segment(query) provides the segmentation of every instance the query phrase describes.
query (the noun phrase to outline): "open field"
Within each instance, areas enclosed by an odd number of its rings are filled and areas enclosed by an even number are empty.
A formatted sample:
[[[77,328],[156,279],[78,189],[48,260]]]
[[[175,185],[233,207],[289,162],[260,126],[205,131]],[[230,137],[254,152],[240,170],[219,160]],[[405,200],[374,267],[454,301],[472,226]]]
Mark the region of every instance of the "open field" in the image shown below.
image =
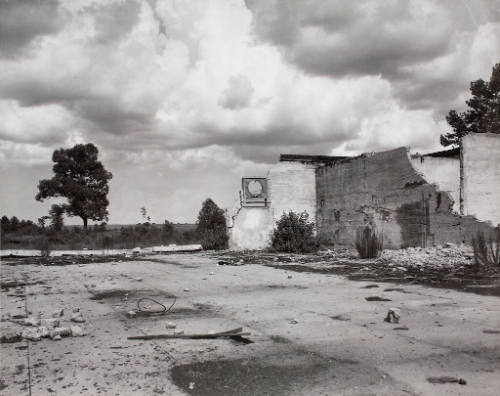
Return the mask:
[[[81,325],[87,334],[83,337],[65,337],[57,342],[45,337],[39,342],[23,341],[1,345],[1,392],[5,395],[68,395],[72,394],[109,395],[184,395],[497,395],[500,388],[500,298],[413,284],[387,282],[372,276],[369,281],[352,280],[328,271],[305,271],[294,266],[320,268],[321,264],[277,257],[230,258],[204,253],[146,256],[132,261],[125,259],[102,263],[41,266],[27,260],[5,259],[2,265],[1,314],[50,317],[54,310],[64,309],[63,323],[68,324],[74,309],[78,308],[87,322]],[[238,327],[251,334],[242,339],[203,339],[127,340],[128,336],[174,332],[165,326],[170,321],[186,334],[222,331]],[[176,301],[171,311],[164,315],[139,315],[131,319],[127,314],[145,297],[151,297],[167,306]],[[2,334],[27,328],[9,320],[1,320]],[[389,309],[400,309],[400,323],[388,323],[383,320]],[[467,383],[433,383],[429,378],[445,380],[462,379]]]

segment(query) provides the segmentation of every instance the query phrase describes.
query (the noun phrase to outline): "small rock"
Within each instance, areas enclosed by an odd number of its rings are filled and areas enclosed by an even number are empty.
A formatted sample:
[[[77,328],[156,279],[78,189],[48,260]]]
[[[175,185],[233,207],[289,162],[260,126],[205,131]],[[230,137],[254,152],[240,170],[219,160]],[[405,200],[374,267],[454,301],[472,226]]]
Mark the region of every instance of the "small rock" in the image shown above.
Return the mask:
[[[195,383],[194,382],[190,382],[188,387],[190,390],[194,389]]]
[[[136,316],[136,312],[132,310],[131,310],[127,312],[128,317],[130,318],[134,318]]]
[[[80,308],[76,307],[74,308],[73,309],[73,313],[77,313],[80,312]]]
[[[292,275],[288,275],[288,279],[292,279]]]
[[[45,326],[41,326],[38,328],[40,332],[40,336],[43,338],[45,338],[49,337],[50,333],[49,329]]]
[[[59,327],[52,330],[50,330],[49,334],[50,338],[54,339],[54,337],[59,336],[63,337],[66,336],[70,336],[71,334],[71,329],[67,327]]]
[[[168,329],[172,329],[176,328],[176,324],[172,322],[166,322],[165,328],[166,327]]]
[[[57,341],[62,340],[62,339],[61,335],[54,335],[56,336],[52,337],[52,340]]]
[[[32,341],[36,342],[41,340],[41,331],[37,328],[33,328],[35,329],[27,329],[22,332],[22,338]]]
[[[136,281],[138,282],[142,282],[143,279],[141,278],[137,278]]]
[[[390,308],[384,320],[385,321],[389,323],[399,323],[400,317],[400,310],[397,308]]]
[[[184,288],[184,290],[183,288],[184,292],[189,292],[189,288]]]
[[[176,330],[175,332],[174,330],[174,335],[180,335],[184,334],[184,331],[182,330]]]
[[[72,325],[71,327],[70,325],[71,336],[76,337],[84,336],[84,332],[82,328],[81,327],[76,325]]]
[[[54,318],[63,317],[64,315],[64,309],[59,309],[55,310],[52,314],[53,319]]]
[[[209,275],[214,275],[214,272],[209,272]]]
[[[296,319],[292,319],[290,322],[290,324],[298,324],[299,323]]]
[[[85,320],[80,312],[78,312],[72,316],[70,320],[73,322],[77,323],[81,323],[85,322]]]

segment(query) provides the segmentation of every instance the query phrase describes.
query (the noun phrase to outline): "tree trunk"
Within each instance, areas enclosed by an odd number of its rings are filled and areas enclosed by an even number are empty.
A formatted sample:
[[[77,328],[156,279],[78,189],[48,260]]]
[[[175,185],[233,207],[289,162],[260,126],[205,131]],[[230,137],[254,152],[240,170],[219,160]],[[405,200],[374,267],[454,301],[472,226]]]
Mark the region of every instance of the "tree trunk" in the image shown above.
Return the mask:
[[[460,137],[459,142],[459,159],[460,163],[459,184],[459,214],[464,216],[465,212],[464,204],[465,198],[465,194],[464,187],[465,189],[464,180],[464,164],[463,141],[463,137]]]
[[[83,226],[85,230],[87,229],[88,221],[89,220],[85,217],[81,217],[83,221]]]

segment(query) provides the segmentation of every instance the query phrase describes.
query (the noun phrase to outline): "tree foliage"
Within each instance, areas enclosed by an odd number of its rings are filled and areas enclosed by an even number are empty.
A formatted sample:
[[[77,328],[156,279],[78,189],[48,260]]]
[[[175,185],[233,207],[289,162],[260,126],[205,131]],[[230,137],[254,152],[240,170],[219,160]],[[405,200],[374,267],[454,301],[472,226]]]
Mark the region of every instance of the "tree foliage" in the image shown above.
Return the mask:
[[[90,143],[84,145],[79,143],[72,148],[55,150],[52,157],[54,163],[53,170],[54,176],[50,179],[44,179],[39,182],[36,200],[41,201],[48,198],[57,197],[67,197],[67,204],[61,205],[65,213],[71,216],[77,216],[81,218],[86,229],[88,219],[96,221],[107,220],[108,216],[107,208],[109,204],[107,197],[109,190],[108,181],[112,178],[112,174],[106,170],[98,158],[98,148]]]
[[[462,137],[470,133],[500,133],[500,63],[497,63],[493,68],[490,81],[485,81],[481,79],[471,82],[470,89],[472,96],[466,103],[468,107],[466,111],[459,113],[455,110],[451,110],[446,117],[448,123],[454,131],[441,135],[440,139],[442,146],[458,145]]]
[[[272,237],[272,248],[278,252],[301,253],[307,253],[316,251],[318,249],[319,245],[314,234],[314,223],[310,222],[308,213],[305,211],[299,214],[291,211],[288,214],[284,213],[277,223],[276,229],[274,231]]]
[[[64,208],[61,205],[53,204],[49,212],[51,222],[51,226],[53,230],[57,231],[61,231],[64,225],[63,216],[64,212]]]
[[[209,197],[204,202],[198,216],[197,227],[197,231],[200,238],[203,249],[212,249],[216,250],[225,249],[228,247],[228,239],[225,215],[223,210],[218,207]]]

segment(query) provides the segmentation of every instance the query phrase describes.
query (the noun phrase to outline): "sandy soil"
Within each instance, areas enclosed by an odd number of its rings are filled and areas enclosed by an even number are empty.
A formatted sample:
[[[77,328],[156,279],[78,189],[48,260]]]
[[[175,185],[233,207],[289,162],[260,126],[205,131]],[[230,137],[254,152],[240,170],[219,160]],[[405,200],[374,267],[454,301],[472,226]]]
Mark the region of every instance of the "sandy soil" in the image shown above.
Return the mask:
[[[65,337],[59,341],[48,339],[1,344],[1,395],[156,395],[322,395],[497,395],[500,388],[500,297],[407,284],[355,281],[330,273],[300,272],[260,265],[218,265],[218,258],[195,254],[144,257],[138,261],[118,261],[57,266],[40,266],[24,261],[19,265],[1,265],[1,282],[19,280],[23,286],[1,287],[1,314],[50,316],[55,309],[65,309],[63,323],[68,325],[73,309],[78,308],[86,320],[84,337]],[[231,340],[127,340],[127,336],[173,332],[165,327],[168,321],[187,333],[219,331],[241,326],[250,333],[249,344]],[[168,306],[177,298],[175,305],[167,315],[127,317],[127,311],[137,310],[137,301],[149,296]],[[401,323],[388,323],[383,320],[391,306],[400,309]],[[466,384],[429,382],[429,378],[444,376],[465,380]],[[26,328],[4,319],[1,323],[2,334]]]

